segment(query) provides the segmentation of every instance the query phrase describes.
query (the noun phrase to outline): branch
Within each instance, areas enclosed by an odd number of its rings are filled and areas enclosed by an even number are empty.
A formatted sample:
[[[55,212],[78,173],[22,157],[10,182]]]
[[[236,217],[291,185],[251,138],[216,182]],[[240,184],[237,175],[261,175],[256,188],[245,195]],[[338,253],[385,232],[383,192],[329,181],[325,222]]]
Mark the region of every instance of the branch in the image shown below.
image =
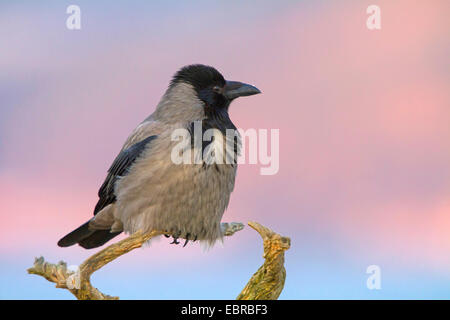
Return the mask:
[[[57,288],[68,289],[78,300],[115,300],[119,298],[104,294],[90,284],[90,276],[96,271],[108,263],[114,260],[120,256],[142,246],[147,241],[156,236],[164,234],[163,232],[155,231],[145,234],[138,232],[120,241],[109,246],[90,257],[82,263],[76,271],[68,270],[66,262],[60,262],[57,264],[52,264],[45,261],[43,257],[37,258],[33,267],[28,269],[28,273],[39,275],[51,282],[55,283]],[[265,262],[251,278],[237,298],[239,300],[269,300],[278,298],[284,286],[286,275],[286,271],[284,267],[284,251],[290,248],[290,238],[281,236],[256,222],[247,223],[260,234],[263,240]],[[222,231],[225,236],[231,236],[244,228],[243,223],[222,223],[221,226]]]
[[[290,238],[281,236],[256,222],[249,222],[248,224],[260,234],[263,240],[264,252],[263,258],[266,260],[263,264],[251,278],[240,294],[238,295],[237,300],[274,300],[278,298],[282,291],[284,286],[286,275],[286,271],[284,265],[284,251],[290,248]]]
[[[39,275],[51,282],[56,283],[56,287],[69,290],[78,300],[116,300],[119,298],[104,294],[90,284],[90,276],[97,270],[122,255],[142,246],[147,241],[156,236],[164,234],[164,232],[156,231],[144,234],[137,232],[122,240],[109,246],[90,257],[82,263],[76,271],[67,270],[67,264],[61,261],[57,264],[52,264],[45,261],[43,257],[36,258],[33,267],[27,270],[29,274],[34,274]],[[230,236],[244,228],[242,223],[231,222],[233,223],[222,223],[221,226],[222,231],[225,236]]]

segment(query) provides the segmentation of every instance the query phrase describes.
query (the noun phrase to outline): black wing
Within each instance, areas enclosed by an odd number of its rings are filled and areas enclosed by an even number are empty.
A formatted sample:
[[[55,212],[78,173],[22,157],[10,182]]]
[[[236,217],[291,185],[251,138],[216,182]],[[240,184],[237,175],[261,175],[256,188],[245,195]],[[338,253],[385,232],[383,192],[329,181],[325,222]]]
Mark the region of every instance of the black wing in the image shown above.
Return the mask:
[[[116,197],[114,193],[114,187],[115,183],[119,177],[124,176],[128,173],[128,171],[131,166],[146,147],[148,143],[157,138],[157,135],[152,135],[120,152],[109,169],[108,174],[104,182],[100,188],[98,193],[99,199],[95,207],[94,211],[94,215],[96,214],[108,205],[116,201]]]
[[[147,144],[157,137],[155,134],[154,136],[150,136],[122,151],[117,157],[108,171],[108,174],[104,182],[99,191],[99,199],[94,211],[94,215],[108,205],[115,202],[116,198],[114,194],[114,185],[118,178],[127,174],[129,169],[145,148]],[[61,247],[66,247],[77,243],[84,248],[89,249],[99,247],[122,232],[112,232],[109,230],[93,230],[89,229],[89,221],[88,221],[59,240],[58,245]]]

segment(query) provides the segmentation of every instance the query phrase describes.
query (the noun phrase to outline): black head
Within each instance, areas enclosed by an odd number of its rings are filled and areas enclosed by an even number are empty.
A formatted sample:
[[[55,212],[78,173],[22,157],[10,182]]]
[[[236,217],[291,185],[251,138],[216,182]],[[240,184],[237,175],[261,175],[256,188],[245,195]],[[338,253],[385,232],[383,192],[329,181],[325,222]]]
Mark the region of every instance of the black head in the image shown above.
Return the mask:
[[[258,89],[250,85],[244,83],[233,81],[226,81],[220,72],[214,68],[209,66],[198,64],[182,67],[174,76],[171,83],[171,87],[179,83],[187,83],[193,86],[197,93],[197,97],[204,102],[206,106],[214,108],[227,109],[230,103],[236,98],[242,96],[247,96],[256,94],[261,92]]]

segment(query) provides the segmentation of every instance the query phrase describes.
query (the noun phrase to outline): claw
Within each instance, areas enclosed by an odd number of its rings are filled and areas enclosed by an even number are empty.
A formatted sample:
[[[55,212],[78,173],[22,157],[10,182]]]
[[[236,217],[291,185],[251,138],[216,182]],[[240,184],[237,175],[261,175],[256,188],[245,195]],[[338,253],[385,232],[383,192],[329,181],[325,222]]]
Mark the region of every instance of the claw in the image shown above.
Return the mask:
[[[180,242],[179,243],[178,238],[173,238],[173,241],[169,244],[179,244]]]
[[[189,241],[190,233],[187,233],[186,236],[186,240],[183,246],[183,248],[186,246]]]
[[[194,243],[197,239],[197,234],[193,240]]]

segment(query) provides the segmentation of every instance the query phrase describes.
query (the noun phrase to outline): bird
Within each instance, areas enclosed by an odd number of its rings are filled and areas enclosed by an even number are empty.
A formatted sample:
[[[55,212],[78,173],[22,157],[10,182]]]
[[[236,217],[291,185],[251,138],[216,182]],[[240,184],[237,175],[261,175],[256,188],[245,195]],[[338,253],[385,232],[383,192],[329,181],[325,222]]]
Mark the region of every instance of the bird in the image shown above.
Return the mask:
[[[173,238],[172,244],[180,244],[179,239],[185,239],[184,246],[190,241],[199,240],[211,246],[223,236],[220,226],[221,219],[229,203],[231,194],[234,188],[237,169],[237,158],[240,148],[240,135],[229,114],[229,105],[237,98],[262,93],[259,89],[252,85],[243,82],[226,80],[218,70],[211,66],[200,64],[193,64],[182,67],[175,73],[154,112],[138,125],[130,134],[107,172],[106,178],[98,191],[98,201],[94,209],[94,216],[79,227],[66,235],[57,242],[58,246],[67,247],[77,244],[86,249],[93,249],[101,246],[123,232],[130,234],[137,232],[163,231],[165,236]],[[232,144],[232,161],[208,161],[204,159],[190,163],[173,161],[173,151],[178,142],[172,138],[174,130],[182,130],[193,135],[184,149],[200,155],[220,141],[226,145]],[[202,130],[197,130],[203,136],[210,128],[214,133],[210,140],[196,143],[196,124]],[[217,159],[231,154],[227,150],[223,155],[217,147],[210,154],[216,154]],[[234,133],[230,141],[227,133]]]

